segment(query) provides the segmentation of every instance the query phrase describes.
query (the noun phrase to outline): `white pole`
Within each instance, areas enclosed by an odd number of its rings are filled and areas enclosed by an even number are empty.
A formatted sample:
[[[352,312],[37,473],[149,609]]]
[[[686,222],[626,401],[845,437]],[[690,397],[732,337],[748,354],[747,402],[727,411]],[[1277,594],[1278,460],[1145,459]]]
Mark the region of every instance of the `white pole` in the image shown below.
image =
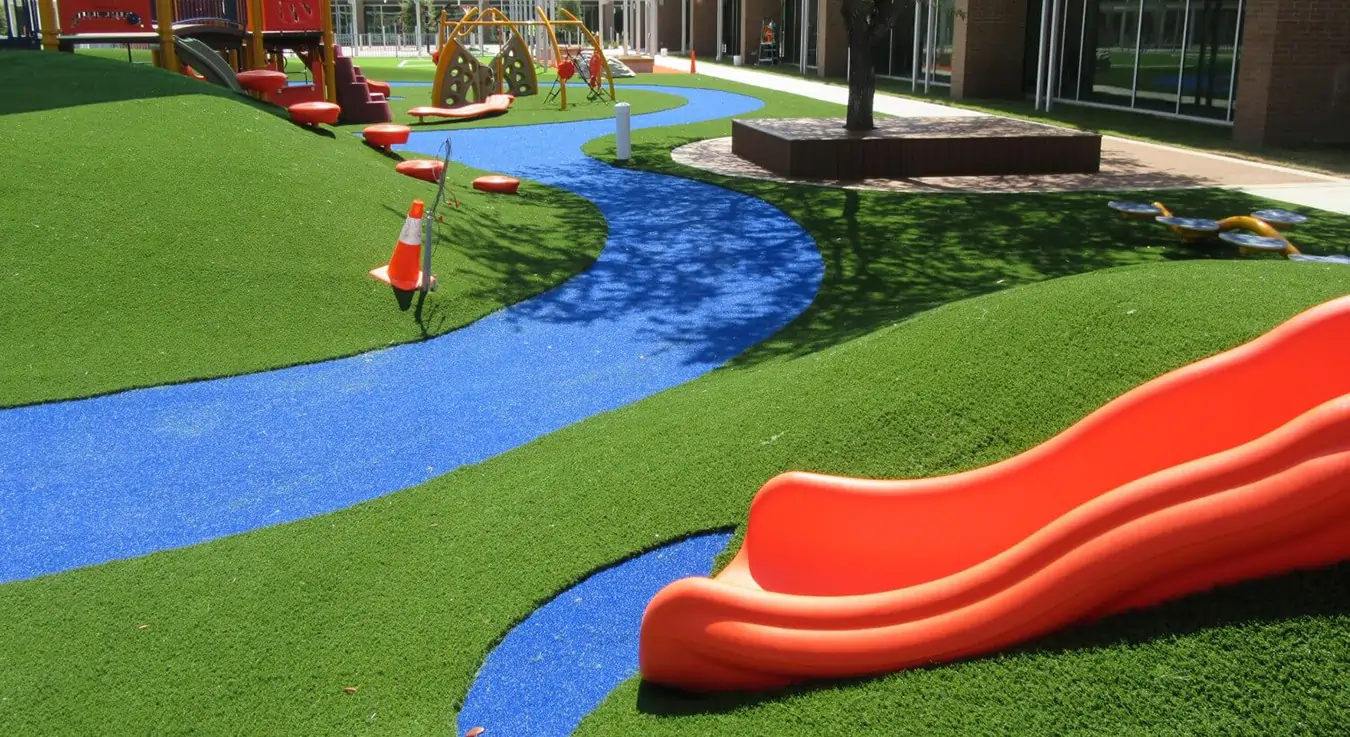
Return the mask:
[[[937,37],[936,28],[936,0],[929,0],[928,27],[928,47],[926,56],[924,88],[925,94],[929,94],[935,60],[935,46]]]
[[[1034,109],[1038,111],[1041,107],[1042,95],[1045,88],[1045,74],[1046,60],[1047,26],[1049,18],[1049,0],[1042,0],[1040,34],[1039,38],[1036,85],[1034,95]]]
[[[616,137],[616,159],[621,162],[625,162],[631,157],[630,114],[630,105],[625,102],[615,103]]]
[[[1055,91],[1055,81],[1058,77],[1057,51],[1060,45],[1059,20],[1060,0],[1053,0],[1050,29],[1050,41],[1049,64],[1045,102],[1045,109],[1048,113],[1052,108]]]
[[[680,45],[681,53],[688,53],[689,47],[688,30],[688,4],[691,0],[681,0],[680,17],[680,28],[681,32],[680,41]]]
[[[723,4],[724,0],[717,0],[716,7],[716,51],[715,58],[718,62],[723,58]]]
[[[920,28],[922,24],[922,10],[923,2],[920,0],[915,3],[915,12],[913,34],[912,67],[911,74],[912,92],[917,92],[918,86],[920,63],[921,44],[920,39]]]
[[[1235,108],[1235,90],[1239,51],[1238,44],[1244,23],[1244,0],[1239,0],[1237,12],[1237,22],[1235,28],[1234,43],[1232,53],[1232,60],[1230,72],[1230,84],[1228,90],[1228,103],[1226,115],[1226,119],[1232,122]]]
[[[421,0],[414,0],[415,26],[414,32],[415,34],[414,47],[415,55],[421,54],[423,32],[422,25],[422,11]]]
[[[1178,77],[1176,91],[1175,113],[1180,115],[1183,96],[1183,83],[1186,64],[1187,42],[1189,31],[1189,23],[1191,11],[1190,0],[1186,0],[1183,12],[1183,27],[1182,31],[1180,61],[1178,69]]]
[[[799,72],[804,75],[807,73],[808,62],[807,53],[808,44],[809,40],[808,35],[809,11],[810,0],[798,0],[801,7],[800,18],[799,23],[800,27],[799,64]]]
[[[1133,75],[1131,93],[1131,109],[1136,106],[1141,49],[1143,20],[1144,0],[1139,0],[1138,9],[1138,20],[1136,32],[1135,55],[1133,69]]]

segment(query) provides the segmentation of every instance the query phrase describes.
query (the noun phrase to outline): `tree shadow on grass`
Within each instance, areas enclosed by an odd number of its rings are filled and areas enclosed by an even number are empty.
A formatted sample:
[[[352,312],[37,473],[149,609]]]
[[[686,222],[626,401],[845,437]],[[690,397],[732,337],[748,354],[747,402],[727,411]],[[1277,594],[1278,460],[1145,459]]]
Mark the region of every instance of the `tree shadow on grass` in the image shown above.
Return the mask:
[[[1180,637],[1231,626],[1285,622],[1313,616],[1334,616],[1350,614],[1350,562],[1312,571],[1301,571],[1229,586],[1175,600],[1152,608],[1115,615],[1097,622],[1067,628],[1003,652],[1007,655],[1053,655],[1149,643],[1160,639]],[[821,680],[774,691],[754,693],[727,693],[700,695],[645,682],[638,687],[637,710],[657,716],[675,716],[725,713],[801,694],[846,689],[888,678],[884,675],[866,678]],[[933,665],[925,669],[945,668],[949,665]]]

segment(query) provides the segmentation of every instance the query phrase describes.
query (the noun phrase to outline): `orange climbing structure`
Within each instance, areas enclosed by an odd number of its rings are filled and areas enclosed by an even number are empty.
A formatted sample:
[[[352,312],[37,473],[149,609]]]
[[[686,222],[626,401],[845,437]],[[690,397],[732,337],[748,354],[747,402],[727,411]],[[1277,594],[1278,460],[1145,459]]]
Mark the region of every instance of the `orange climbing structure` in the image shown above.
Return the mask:
[[[1230,583],[1350,560],[1350,296],[1308,310],[1249,343],[1158,377],[1108,403],[1057,436],[1013,458],[965,473],[918,480],[867,480],[788,472],[769,481],[752,502],[743,545],[727,568],[714,578],[685,578],[666,587],[649,603],[641,627],[640,668],[646,680],[697,691],[766,689],[814,678],[861,676],[986,654],[1069,625]]]

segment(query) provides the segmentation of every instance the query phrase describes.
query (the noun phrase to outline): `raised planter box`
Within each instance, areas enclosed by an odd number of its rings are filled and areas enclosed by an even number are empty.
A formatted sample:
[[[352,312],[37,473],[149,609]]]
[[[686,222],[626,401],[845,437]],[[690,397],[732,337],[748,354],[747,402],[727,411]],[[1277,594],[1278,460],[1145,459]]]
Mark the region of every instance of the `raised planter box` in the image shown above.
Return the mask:
[[[923,177],[1095,173],[1100,170],[1101,135],[994,116],[938,118],[878,118],[876,129],[863,133],[846,131],[843,119],[774,119],[733,121],[732,153],[779,175],[794,178],[848,181]]]

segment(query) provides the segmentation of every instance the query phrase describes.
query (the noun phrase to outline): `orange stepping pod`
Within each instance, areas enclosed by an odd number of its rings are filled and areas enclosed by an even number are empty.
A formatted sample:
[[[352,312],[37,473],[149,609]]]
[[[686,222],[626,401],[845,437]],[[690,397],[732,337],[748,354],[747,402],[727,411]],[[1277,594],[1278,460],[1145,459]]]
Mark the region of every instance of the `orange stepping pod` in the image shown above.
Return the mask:
[[[395,124],[377,124],[363,128],[362,135],[368,144],[387,150],[393,145],[406,143],[412,130],[407,126]]]
[[[293,122],[314,127],[322,123],[330,125],[336,125],[341,111],[340,107],[335,103],[317,102],[298,103],[289,107],[288,111]]]
[[[444,170],[444,161],[432,159],[411,159],[397,164],[395,170],[399,173],[434,184],[438,183]]]
[[[288,79],[285,73],[278,71],[265,69],[236,72],[236,78],[242,88],[248,91],[266,93],[275,93],[287,87]]]
[[[370,271],[371,276],[400,290],[411,291],[422,287],[423,274],[420,268],[421,261],[422,219],[424,211],[424,203],[420,200],[414,200],[389,263]]]
[[[473,180],[472,185],[475,189],[486,192],[508,194],[517,194],[520,182],[517,178],[504,175],[484,175]]]

